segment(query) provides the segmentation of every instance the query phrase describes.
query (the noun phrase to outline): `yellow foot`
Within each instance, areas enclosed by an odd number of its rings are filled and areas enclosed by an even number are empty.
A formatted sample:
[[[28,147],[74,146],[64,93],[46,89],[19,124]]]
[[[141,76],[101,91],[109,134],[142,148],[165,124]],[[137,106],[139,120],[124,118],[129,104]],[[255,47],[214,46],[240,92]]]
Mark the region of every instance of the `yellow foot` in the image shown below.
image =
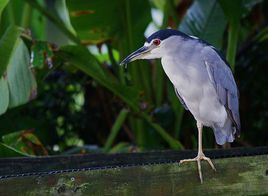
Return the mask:
[[[198,170],[201,183],[203,183],[203,180],[201,166],[201,160],[203,160],[207,161],[213,170],[216,171],[216,169],[213,164],[210,158],[206,157],[203,153],[198,153],[197,157],[196,157],[192,159],[188,159],[180,160],[179,164],[182,164],[183,163],[196,161],[198,166]]]

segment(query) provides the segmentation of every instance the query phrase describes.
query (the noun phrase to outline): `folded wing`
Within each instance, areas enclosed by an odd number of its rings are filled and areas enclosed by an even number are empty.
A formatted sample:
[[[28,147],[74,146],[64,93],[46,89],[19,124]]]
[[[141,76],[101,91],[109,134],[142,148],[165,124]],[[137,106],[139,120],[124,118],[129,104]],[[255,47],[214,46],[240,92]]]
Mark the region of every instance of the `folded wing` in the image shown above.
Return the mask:
[[[239,97],[237,87],[231,70],[227,63],[224,60],[215,49],[209,46],[206,46],[202,51],[202,55],[204,58],[204,63],[206,67],[209,77],[214,86],[220,101],[225,107],[229,117],[233,123],[236,129],[236,134],[239,135],[241,127],[240,127],[239,104]]]

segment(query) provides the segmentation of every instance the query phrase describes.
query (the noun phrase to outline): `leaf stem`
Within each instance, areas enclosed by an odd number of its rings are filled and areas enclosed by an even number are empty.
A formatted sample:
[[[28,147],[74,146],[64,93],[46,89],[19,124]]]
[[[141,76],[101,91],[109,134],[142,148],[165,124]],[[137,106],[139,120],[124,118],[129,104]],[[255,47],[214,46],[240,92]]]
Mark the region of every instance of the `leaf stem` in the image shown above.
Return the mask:
[[[114,142],[114,141],[120,130],[127,116],[128,112],[128,110],[124,109],[122,109],[119,114],[112,128],[109,136],[104,146],[103,150],[104,152],[108,152]]]
[[[25,28],[29,27],[30,23],[30,21],[32,13],[32,9],[28,3],[25,3],[23,9],[23,14],[21,19],[20,26],[21,26]]]
[[[157,132],[169,145],[172,149],[184,149],[183,145],[177,140],[170,136],[161,126],[156,123],[153,122],[150,116],[145,113],[141,112],[143,113],[140,113],[142,118],[154,128]]]
[[[8,3],[7,7],[7,11],[8,19],[10,24],[13,25],[16,23],[15,20],[15,18],[12,5],[11,3]]]
[[[237,48],[238,40],[239,31],[240,27],[240,23],[238,22],[230,21],[229,30],[228,40],[227,55],[227,60],[230,64],[232,70],[234,73],[235,67],[235,60]]]

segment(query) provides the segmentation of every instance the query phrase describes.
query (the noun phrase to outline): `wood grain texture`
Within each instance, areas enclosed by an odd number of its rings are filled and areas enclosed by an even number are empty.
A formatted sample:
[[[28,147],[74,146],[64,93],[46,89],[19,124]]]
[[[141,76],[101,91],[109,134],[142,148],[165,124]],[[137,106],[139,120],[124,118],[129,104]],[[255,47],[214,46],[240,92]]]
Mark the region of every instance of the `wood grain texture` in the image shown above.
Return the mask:
[[[198,176],[196,164],[192,163],[180,165],[176,163],[126,167],[115,169],[110,169],[83,171],[68,173],[49,175],[41,177],[35,176],[12,178],[5,179],[0,181],[0,195],[92,195],[169,195],[260,195],[268,195],[268,155],[258,155],[260,156],[237,157],[233,158],[217,159],[213,161],[218,172],[213,172],[206,162],[202,162],[204,183],[200,184]]]

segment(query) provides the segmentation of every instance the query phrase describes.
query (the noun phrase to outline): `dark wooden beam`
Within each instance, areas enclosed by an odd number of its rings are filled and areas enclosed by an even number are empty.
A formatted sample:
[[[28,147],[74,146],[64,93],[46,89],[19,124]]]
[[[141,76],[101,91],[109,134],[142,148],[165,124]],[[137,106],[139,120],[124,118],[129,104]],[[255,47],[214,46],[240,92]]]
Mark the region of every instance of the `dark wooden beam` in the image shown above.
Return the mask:
[[[207,151],[207,155],[216,158],[212,159],[218,172],[213,171],[206,162],[202,163],[204,183],[200,183],[195,163],[184,164],[180,166],[174,161],[195,156],[196,152],[190,151],[177,152],[171,151],[108,155],[99,154],[95,155],[84,155],[36,158],[24,158],[0,159],[0,173],[3,178],[0,181],[0,195],[49,195],[71,195],[75,194],[94,195],[261,195],[268,194],[268,148],[248,148],[246,149],[236,149]],[[42,172],[56,171],[50,174]],[[55,172],[61,170],[67,170],[64,172]],[[23,173],[30,176],[22,176]],[[246,155],[255,155],[253,156],[244,156]],[[71,171],[72,168],[76,170]]]

